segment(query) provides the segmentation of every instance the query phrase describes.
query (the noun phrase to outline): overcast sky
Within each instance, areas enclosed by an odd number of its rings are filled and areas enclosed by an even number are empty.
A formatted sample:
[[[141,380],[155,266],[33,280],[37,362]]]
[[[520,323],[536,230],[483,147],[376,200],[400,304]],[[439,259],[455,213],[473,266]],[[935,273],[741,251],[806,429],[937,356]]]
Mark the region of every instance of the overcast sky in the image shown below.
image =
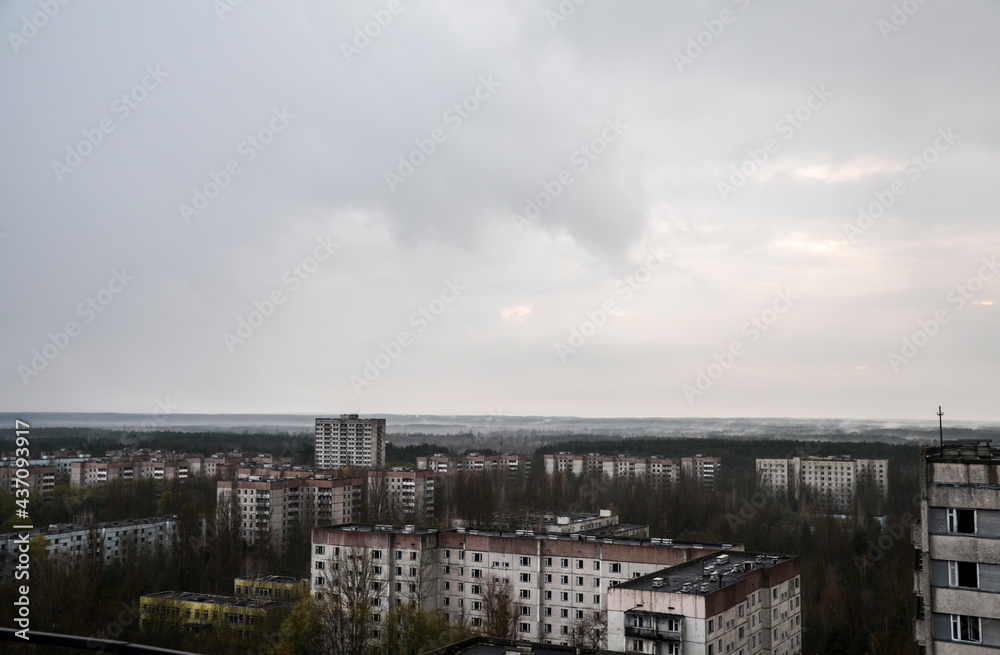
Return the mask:
[[[1000,164],[1000,6],[996,2],[580,1],[177,2],[57,3],[2,3],[0,215],[0,410],[152,412],[168,398],[171,411],[649,416],[933,417],[939,403],[953,419],[1000,420],[997,397],[1000,362],[1000,233],[996,197]]]

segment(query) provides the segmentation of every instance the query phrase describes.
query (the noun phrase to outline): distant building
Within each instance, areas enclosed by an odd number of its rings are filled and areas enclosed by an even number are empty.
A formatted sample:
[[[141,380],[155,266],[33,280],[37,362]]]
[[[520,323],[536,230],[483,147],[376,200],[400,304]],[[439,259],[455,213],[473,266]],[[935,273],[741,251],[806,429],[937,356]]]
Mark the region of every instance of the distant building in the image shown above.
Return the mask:
[[[692,457],[672,458],[652,457],[637,457],[622,455],[613,456],[601,455],[593,453],[581,455],[565,452],[543,455],[546,473],[550,474],[567,472],[576,475],[599,473],[611,479],[647,476],[656,484],[663,482],[672,485],[678,484],[682,476],[702,486],[712,487],[721,464],[721,458],[698,455]]]
[[[370,510],[380,504],[387,514],[393,516],[411,516],[421,521],[432,518],[434,514],[435,490],[435,472],[423,470],[416,471],[395,467],[387,470],[369,470],[367,476],[367,495]]]
[[[235,504],[242,537],[250,545],[263,535],[267,535],[276,546],[280,547],[297,520],[305,521],[308,527],[353,523],[360,519],[362,486],[362,478],[337,478],[319,475],[307,478],[276,478],[254,475],[217,483],[217,496],[220,509],[229,500]]]
[[[1000,543],[1000,449],[991,446],[991,440],[944,441],[943,447],[923,448],[920,475],[920,515],[911,532],[916,551],[914,584],[916,596],[914,636],[922,655],[968,655],[1000,652]]]
[[[812,499],[828,508],[843,511],[851,507],[860,484],[869,481],[879,498],[886,499],[888,494],[888,459],[855,459],[845,456],[831,457],[797,457],[786,459],[756,459],[757,478],[761,489],[771,496],[799,500],[807,490]]]
[[[608,590],[608,647],[613,650],[664,655],[719,655],[743,653],[747,655],[799,655],[802,651],[800,568],[798,558],[737,552],[708,556],[613,586]]]
[[[130,550],[139,553],[153,554],[160,550],[168,553],[173,547],[177,532],[179,519],[175,517],[158,517],[129,521],[99,523],[92,525],[53,524],[47,528],[28,531],[29,539],[38,535],[44,538],[46,551],[51,559],[71,563],[77,558],[85,556],[97,556],[107,563],[124,559]],[[24,532],[0,534],[0,577],[11,577],[17,554],[17,541]],[[205,518],[199,518],[199,538],[204,541],[206,527]]]
[[[337,590],[330,589],[328,573],[346,558],[364,552],[371,560],[378,589],[372,606],[376,627],[394,605],[414,599],[428,609],[436,608],[446,613],[452,621],[468,619],[474,627],[481,627],[484,616],[484,587],[492,580],[506,580],[512,585],[518,618],[516,630],[519,639],[568,646],[575,628],[588,622],[601,622],[606,615],[608,590],[631,579],[717,552],[739,552],[742,545],[677,543],[669,539],[600,538],[579,533],[562,535],[464,529],[441,531],[404,527],[354,525],[314,529],[312,537],[312,594],[318,599]]]
[[[251,454],[239,452],[218,453],[210,457],[194,454],[142,449],[134,450],[108,451],[107,456],[99,458],[75,458],[67,464],[69,487],[76,488],[118,480],[125,481],[147,479],[185,479],[190,476],[215,476],[221,479],[231,479],[238,469],[251,467],[274,468],[291,467],[291,457],[277,457],[266,454]]]
[[[379,468],[385,465],[386,435],[386,419],[374,418],[360,419],[358,414],[341,414],[339,418],[315,418],[315,466],[320,469],[336,469],[348,466],[366,468]]]
[[[431,456],[421,456],[417,458],[417,469],[433,471],[439,473],[474,472],[499,472],[512,475],[519,475],[530,471],[531,457],[510,453],[498,455],[483,455],[475,452],[471,452],[464,455],[456,456],[451,456],[443,454],[435,454]]]
[[[24,477],[18,476],[18,466],[8,466],[0,467],[0,488],[14,493],[18,489],[27,489],[33,494],[54,490],[57,475],[55,466],[29,466],[25,468],[28,474]]]
[[[36,457],[27,460],[28,467],[55,467],[54,485],[69,484],[70,468],[73,462],[89,460],[92,455],[75,451],[68,451],[64,449],[53,452],[43,452]],[[15,468],[18,458],[13,455],[3,455],[0,459],[0,469],[8,467]]]

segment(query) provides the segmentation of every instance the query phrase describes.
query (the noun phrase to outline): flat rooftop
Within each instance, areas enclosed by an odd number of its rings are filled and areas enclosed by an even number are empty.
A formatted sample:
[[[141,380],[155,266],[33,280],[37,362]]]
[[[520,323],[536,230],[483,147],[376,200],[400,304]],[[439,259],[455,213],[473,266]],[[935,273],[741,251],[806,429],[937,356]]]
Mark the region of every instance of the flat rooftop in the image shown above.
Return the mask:
[[[291,603],[277,601],[198,593],[194,592],[165,591],[141,596],[144,598],[184,602],[193,602],[209,604],[224,607],[237,607],[255,609],[269,609],[291,605]]]
[[[264,575],[247,578],[249,577],[239,577],[235,579],[237,580],[249,582],[266,582],[288,584],[295,584],[303,582],[308,583],[308,580],[296,578],[292,576]]]
[[[347,524],[339,526],[329,526],[314,528],[314,530],[335,530],[349,532],[411,534],[449,533],[482,536],[544,540],[595,542],[609,544],[639,546],[656,546],[689,549],[703,549],[715,551],[738,552],[731,550],[738,546],[730,543],[692,542],[684,542],[667,538],[603,537],[584,533],[562,534],[553,534],[523,530],[508,531],[502,530],[460,528],[441,530],[430,528],[418,528],[408,529],[384,525],[360,525]]]
[[[593,542],[599,542],[609,544],[643,546],[659,546],[676,548],[720,550],[728,551],[734,548],[734,544],[724,544],[705,542],[683,542],[667,538],[644,538],[602,537],[584,532],[571,534],[560,534],[538,533],[526,530],[508,531],[459,528],[447,531],[467,534],[469,535],[515,537],[530,539]]]
[[[991,463],[1000,461],[1000,448],[993,447],[991,439],[966,439],[958,440],[944,441],[943,446],[926,448],[924,452],[928,460],[958,463],[969,463],[974,462]]]
[[[33,534],[51,535],[86,530],[93,528],[98,530],[112,528],[139,526],[154,524],[177,520],[177,515],[151,517],[139,519],[97,523],[92,526],[87,524],[52,524],[43,528],[37,527],[27,531],[19,531],[0,534],[0,540],[10,537],[15,538],[20,533],[27,532]]]
[[[684,593],[699,594],[701,585],[706,582],[708,586],[706,593],[711,593],[735,583],[751,570],[771,568],[791,560],[793,556],[728,551],[728,552],[700,558],[687,563],[665,569],[618,585],[621,588],[656,591],[666,593]],[[685,585],[689,585],[686,592]]]

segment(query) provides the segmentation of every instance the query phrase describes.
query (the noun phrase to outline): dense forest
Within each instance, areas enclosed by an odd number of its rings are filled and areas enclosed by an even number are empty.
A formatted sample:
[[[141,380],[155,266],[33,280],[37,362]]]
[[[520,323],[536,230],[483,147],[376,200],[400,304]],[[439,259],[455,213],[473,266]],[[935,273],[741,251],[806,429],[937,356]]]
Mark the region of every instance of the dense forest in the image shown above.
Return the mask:
[[[561,442],[547,443],[534,451],[530,473],[516,477],[487,474],[459,474],[439,477],[433,527],[446,527],[458,517],[473,525],[494,525],[497,515],[517,517],[518,513],[614,510],[623,523],[650,525],[650,535],[699,542],[743,543],[750,550],[801,555],[803,585],[804,652],[831,654],[916,653],[911,637],[914,606],[909,525],[915,515],[919,453],[917,446],[888,442],[837,442],[717,437],[695,438],[582,439],[574,435]],[[129,553],[123,562],[107,564],[84,558],[75,567],[63,568],[36,551],[32,564],[34,627],[53,632],[104,636],[208,653],[297,652],[317,618],[315,608],[299,607],[288,620],[288,631],[250,644],[230,634],[200,635],[140,634],[137,621],[128,620],[141,595],[167,589],[231,594],[233,578],[251,570],[305,577],[309,559],[311,526],[296,525],[284,551],[273,550],[265,539],[248,548],[226,515],[216,507],[215,479],[194,477],[186,480],[113,482],[77,490],[64,487],[32,499],[31,514],[36,525],[84,519],[94,522],[176,514],[182,519],[181,535],[171,553]],[[757,488],[754,458],[833,455],[889,459],[889,498],[883,502],[869,489],[863,489],[850,511],[840,517],[821,513],[810,498],[782,501],[766,498]],[[208,454],[233,450],[291,456],[296,465],[312,462],[311,435],[145,432],[50,428],[35,443],[36,449],[79,448],[96,455],[129,446]],[[562,451],[673,457],[701,454],[722,457],[722,466],[710,490],[683,480],[677,488],[651,486],[645,479],[611,481],[600,476],[544,475],[543,454]],[[455,635],[428,615],[396,612],[394,638],[423,626],[419,643],[437,643]],[[388,464],[412,467],[417,457],[438,452],[461,453],[465,448],[437,438],[435,443],[388,444]],[[14,586],[9,580],[0,587],[0,622],[11,626]],[[0,507],[7,529],[13,512],[13,496],[0,491]],[[198,521],[204,517],[209,527],[207,539],[196,538]],[[0,440],[0,451],[12,445]]]

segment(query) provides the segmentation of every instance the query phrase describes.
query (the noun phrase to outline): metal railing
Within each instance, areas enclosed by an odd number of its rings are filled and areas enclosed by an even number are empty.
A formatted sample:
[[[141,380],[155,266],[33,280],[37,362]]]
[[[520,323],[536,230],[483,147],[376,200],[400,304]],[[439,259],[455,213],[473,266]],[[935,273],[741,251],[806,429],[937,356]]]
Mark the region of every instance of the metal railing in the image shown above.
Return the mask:
[[[120,655],[192,655],[191,653],[139,644],[96,638],[31,631],[27,632],[28,640],[23,639],[17,635],[18,631],[12,628],[0,628],[0,641],[16,642],[24,645],[49,646],[87,650],[92,651],[116,653]]]

